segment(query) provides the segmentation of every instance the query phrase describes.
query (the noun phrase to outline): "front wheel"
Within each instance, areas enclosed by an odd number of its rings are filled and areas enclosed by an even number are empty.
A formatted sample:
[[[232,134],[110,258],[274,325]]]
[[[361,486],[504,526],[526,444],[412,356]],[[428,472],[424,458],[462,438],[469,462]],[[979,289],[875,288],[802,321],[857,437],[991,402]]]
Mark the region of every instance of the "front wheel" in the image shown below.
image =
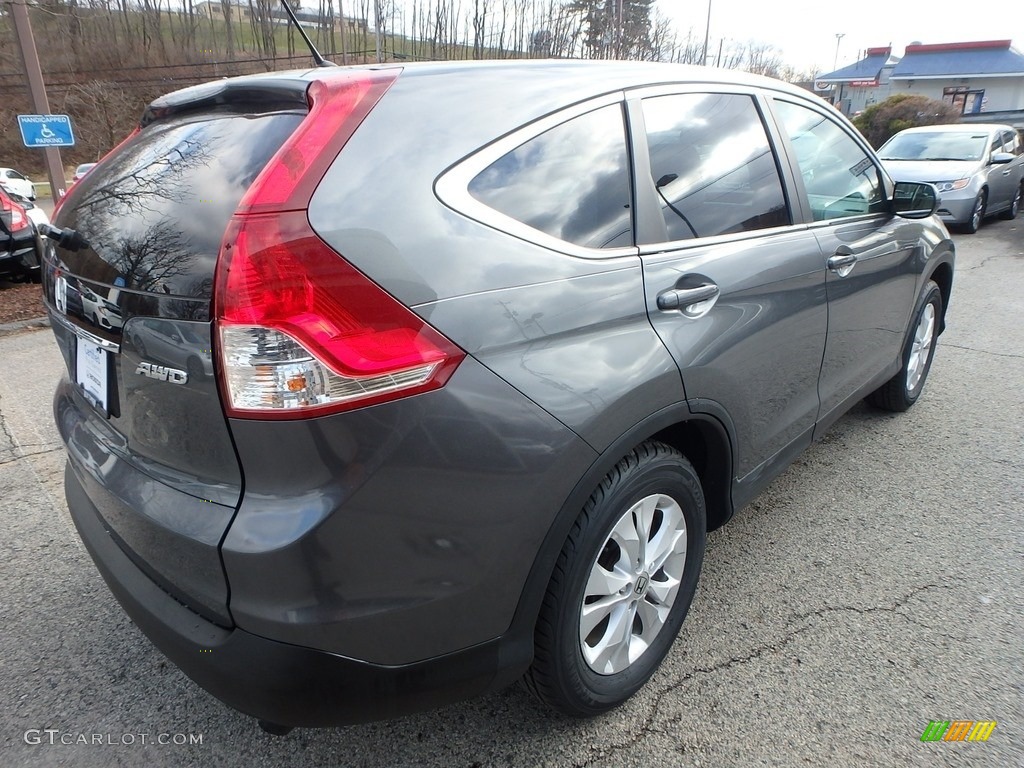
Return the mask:
[[[688,460],[678,450],[652,440],[641,445],[624,457],[594,491],[575,523],[562,550],[546,594],[535,633],[535,659],[525,678],[526,685],[541,701],[573,717],[593,716],[620,705],[646,683],[668,653],[694,597],[704,553],[706,525],[705,501],[699,478]]]
[[[904,345],[901,371],[867,398],[871,404],[882,409],[897,412],[906,411],[916,402],[922,392],[932,363],[939,326],[942,315],[942,297],[940,289],[934,281],[928,281],[915,311],[911,332]]]
[[[1000,214],[1003,219],[1012,220],[1016,218],[1020,208],[1022,197],[1024,194],[1024,181],[1016,189],[1014,198],[1012,200],[1009,208]]]
[[[984,219],[987,203],[987,194],[986,190],[981,190],[975,200],[971,215],[964,227],[964,231],[969,234],[975,234],[981,226]]]

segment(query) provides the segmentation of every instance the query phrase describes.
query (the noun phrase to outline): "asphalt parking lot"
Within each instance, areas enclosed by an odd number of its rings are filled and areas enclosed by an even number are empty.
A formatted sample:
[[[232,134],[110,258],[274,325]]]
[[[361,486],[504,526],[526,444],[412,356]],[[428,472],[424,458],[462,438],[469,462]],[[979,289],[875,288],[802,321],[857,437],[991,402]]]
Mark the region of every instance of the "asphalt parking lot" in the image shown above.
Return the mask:
[[[118,607],[74,533],[62,496],[63,451],[52,421],[49,401],[63,366],[48,329],[0,338],[0,766],[460,766],[755,766],[1024,765],[1024,407],[1020,404],[1024,370],[1024,220],[990,222],[975,236],[957,235],[958,261],[947,333],[941,338],[925,395],[910,413],[894,416],[858,406],[727,527],[710,535],[702,580],[690,617],[664,666],[645,689],[620,710],[587,722],[548,715],[520,688],[403,720],[332,730],[300,730],[273,738],[199,689],[161,657]],[[993,720],[999,723],[986,743],[922,743],[919,738],[930,720]]]

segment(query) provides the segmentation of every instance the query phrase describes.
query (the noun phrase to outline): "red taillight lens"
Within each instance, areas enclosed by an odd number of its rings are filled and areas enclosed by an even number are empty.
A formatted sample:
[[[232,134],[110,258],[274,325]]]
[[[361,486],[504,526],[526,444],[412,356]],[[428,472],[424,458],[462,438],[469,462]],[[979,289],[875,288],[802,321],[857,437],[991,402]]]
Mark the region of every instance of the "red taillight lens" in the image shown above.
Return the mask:
[[[347,74],[310,86],[311,112],[248,189],[226,232],[218,263],[214,297],[223,390],[229,414],[241,418],[299,418],[365,406],[442,387],[465,356],[461,350],[337,254],[313,232],[305,212],[314,189],[344,144],[397,75],[396,71]]]
[[[30,225],[30,220],[24,207],[9,198],[5,195],[0,194],[0,200],[4,211],[11,214],[11,222],[10,229],[12,233],[18,232],[26,228]]]
[[[345,74],[312,82],[308,91],[310,112],[295,132],[265,167],[241,201],[237,212],[241,214],[305,209],[319,181],[353,133],[398,76],[398,69]]]

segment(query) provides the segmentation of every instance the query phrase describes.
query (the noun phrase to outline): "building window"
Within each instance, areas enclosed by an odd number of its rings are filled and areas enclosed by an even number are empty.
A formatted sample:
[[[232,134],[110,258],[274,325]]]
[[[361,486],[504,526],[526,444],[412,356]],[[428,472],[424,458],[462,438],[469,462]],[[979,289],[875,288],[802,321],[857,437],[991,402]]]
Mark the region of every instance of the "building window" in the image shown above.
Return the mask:
[[[945,87],[943,90],[943,101],[952,105],[958,108],[962,114],[976,114],[981,112],[984,100],[984,89],[972,90],[967,86],[959,86],[957,87]]]

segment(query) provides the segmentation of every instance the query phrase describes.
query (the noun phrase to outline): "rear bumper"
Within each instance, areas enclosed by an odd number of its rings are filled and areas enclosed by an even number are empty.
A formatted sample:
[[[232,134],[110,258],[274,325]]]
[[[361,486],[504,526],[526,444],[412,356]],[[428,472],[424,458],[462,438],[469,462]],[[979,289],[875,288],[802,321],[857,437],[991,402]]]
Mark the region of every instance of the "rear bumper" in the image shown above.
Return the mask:
[[[23,236],[8,238],[6,234],[0,234],[4,239],[0,246],[0,274],[18,274],[31,275],[38,274],[40,269],[37,243],[35,235]]]
[[[124,609],[157,648],[202,687],[233,708],[261,719],[289,726],[326,727],[391,718],[469,698],[507,685],[521,675],[533,650],[525,643],[503,643],[500,638],[448,655],[406,665],[388,666],[372,664],[314,649],[273,641],[237,628],[225,629],[204,619],[163,591],[127,557],[110,535],[69,462],[65,475],[65,490],[71,514],[80,535],[107,584]]]

